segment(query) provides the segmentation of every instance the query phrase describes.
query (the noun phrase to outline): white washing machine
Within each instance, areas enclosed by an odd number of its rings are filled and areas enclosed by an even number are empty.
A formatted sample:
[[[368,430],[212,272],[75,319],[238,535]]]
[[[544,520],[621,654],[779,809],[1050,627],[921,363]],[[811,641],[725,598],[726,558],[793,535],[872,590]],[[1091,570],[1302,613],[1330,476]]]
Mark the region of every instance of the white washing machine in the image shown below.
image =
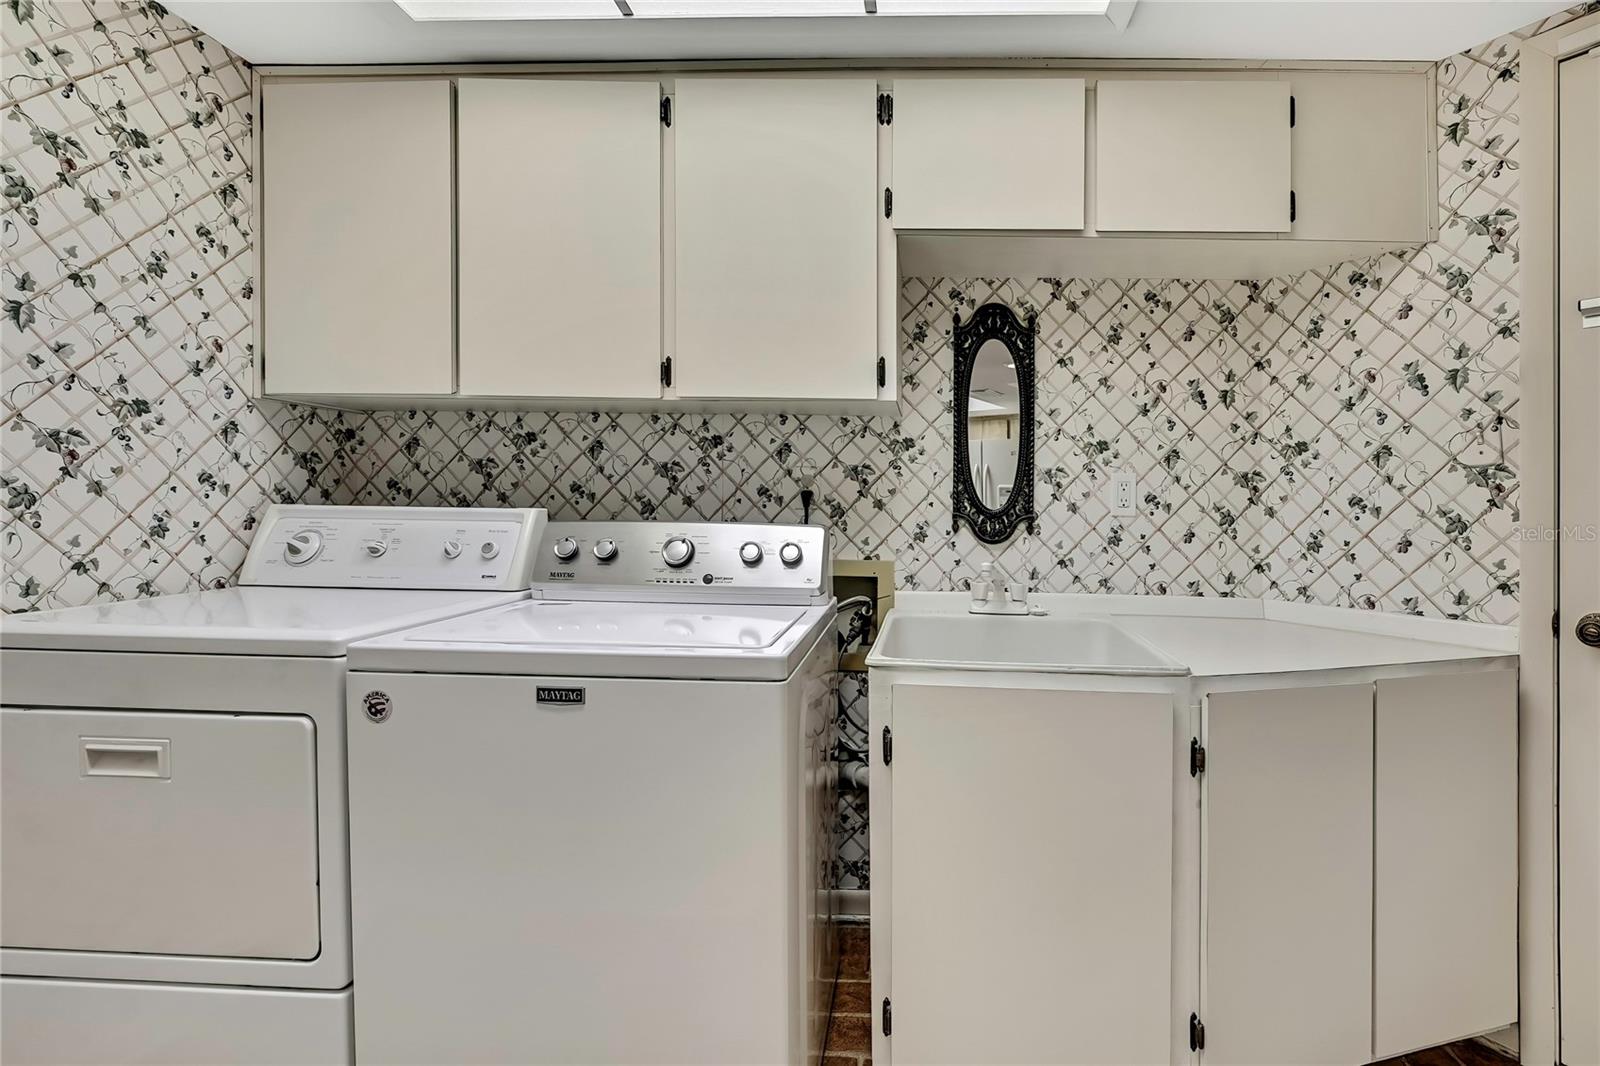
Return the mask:
[[[357,1059],[385,1063],[800,1063],[817,1059],[832,989],[835,963],[828,888],[832,794],[829,772],[837,656],[827,534],[816,526],[596,523],[550,523],[540,548],[533,601],[362,642],[350,648],[350,767]]]
[[[5,859],[0,868],[0,1058],[9,1063],[349,1063],[353,1046],[345,780],[345,652],[357,638],[525,600],[544,511],[276,506],[269,508],[247,556],[238,587],[6,617],[0,632],[0,832]]]

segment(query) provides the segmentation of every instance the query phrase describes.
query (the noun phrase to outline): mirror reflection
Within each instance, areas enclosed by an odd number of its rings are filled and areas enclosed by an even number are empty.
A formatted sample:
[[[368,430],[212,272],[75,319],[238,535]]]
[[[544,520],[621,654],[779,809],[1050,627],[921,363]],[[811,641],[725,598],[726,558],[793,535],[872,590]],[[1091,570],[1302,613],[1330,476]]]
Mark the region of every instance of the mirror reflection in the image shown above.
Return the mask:
[[[967,398],[968,459],[978,503],[991,510],[999,510],[1007,504],[1013,492],[1018,464],[1020,425],[1020,389],[1018,375],[1011,352],[999,339],[991,337],[980,346],[974,361]]]

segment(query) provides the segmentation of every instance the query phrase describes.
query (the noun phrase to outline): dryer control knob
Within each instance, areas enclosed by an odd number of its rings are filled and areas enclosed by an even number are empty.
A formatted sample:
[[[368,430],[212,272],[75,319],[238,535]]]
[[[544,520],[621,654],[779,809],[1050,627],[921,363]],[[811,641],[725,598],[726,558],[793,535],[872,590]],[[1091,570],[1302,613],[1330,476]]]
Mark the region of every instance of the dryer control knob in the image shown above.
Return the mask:
[[[310,562],[319,554],[323,546],[323,539],[321,534],[313,530],[302,530],[291,535],[285,544],[283,552],[285,560],[292,566],[298,566]]]
[[[389,547],[387,543],[381,540],[369,540],[363,543],[364,550],[369,557],[376,558],[380,558],[387,554]]]
[[[563,537],[554,544],[554,553],[558,559],[564,562],[574,559],[578,552],[578,545],[575,539],[571,537]]]
[[[692,561],[695,551],[693,543],[687,537],[675,536],[668,539],[663,545],[661,552],[663,560],[670,568],[682,568]]]
[[[499,545],[492,541],[484,541],[480,546],[479,553],[480,557],[485,560],[491,560],[498,556],[500,550]]]
[[[462,553],[463,547],[460,541],[455,539],[450,539],[445,541],[442,548],[444,556],[448,559],[457,559]]]
[[[803,551],[798,543],[787,542],[780,547],[779,558],[786,567],[794,567],[799,565],[803,559]]]
[[[758,543],[751,541],[743,544],[739,550],[740,559],[747,566],[758,566],[764,557],[763,549]]]
[[[610,562],[618,556],[618,547],[614,539],[606,538],[598,541],[592,549],[594,557],[601,562]]]

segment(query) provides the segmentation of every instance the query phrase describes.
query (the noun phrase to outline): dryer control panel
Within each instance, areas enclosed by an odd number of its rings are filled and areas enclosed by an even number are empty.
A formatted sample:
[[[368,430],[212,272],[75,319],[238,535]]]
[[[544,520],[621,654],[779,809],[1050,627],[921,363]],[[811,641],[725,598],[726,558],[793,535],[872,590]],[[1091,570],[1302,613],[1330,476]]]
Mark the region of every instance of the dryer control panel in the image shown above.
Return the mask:
[[[819,526],[744,523],[642,522],[549,522],[537,551],[534,584],[545,598],[787,604],[823,603],[831,598],[831,559],[827,531]]]
[[[534,549],[541,539],[547,513],[541,509],[451,508],[276,505],[269,508],[249,550],[241,576],[240,584],[332,588],[376,588],[511,591],[528,590],[533,577]]]

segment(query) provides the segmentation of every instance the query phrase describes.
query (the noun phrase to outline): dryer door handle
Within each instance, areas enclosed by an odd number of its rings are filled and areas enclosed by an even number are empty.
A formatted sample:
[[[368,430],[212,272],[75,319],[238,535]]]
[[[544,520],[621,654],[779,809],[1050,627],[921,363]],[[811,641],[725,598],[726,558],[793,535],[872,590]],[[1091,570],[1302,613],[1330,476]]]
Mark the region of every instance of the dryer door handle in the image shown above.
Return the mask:
[[[80,737],[80,772],[83,777],[126,777],[170,780],[169,739]]]

